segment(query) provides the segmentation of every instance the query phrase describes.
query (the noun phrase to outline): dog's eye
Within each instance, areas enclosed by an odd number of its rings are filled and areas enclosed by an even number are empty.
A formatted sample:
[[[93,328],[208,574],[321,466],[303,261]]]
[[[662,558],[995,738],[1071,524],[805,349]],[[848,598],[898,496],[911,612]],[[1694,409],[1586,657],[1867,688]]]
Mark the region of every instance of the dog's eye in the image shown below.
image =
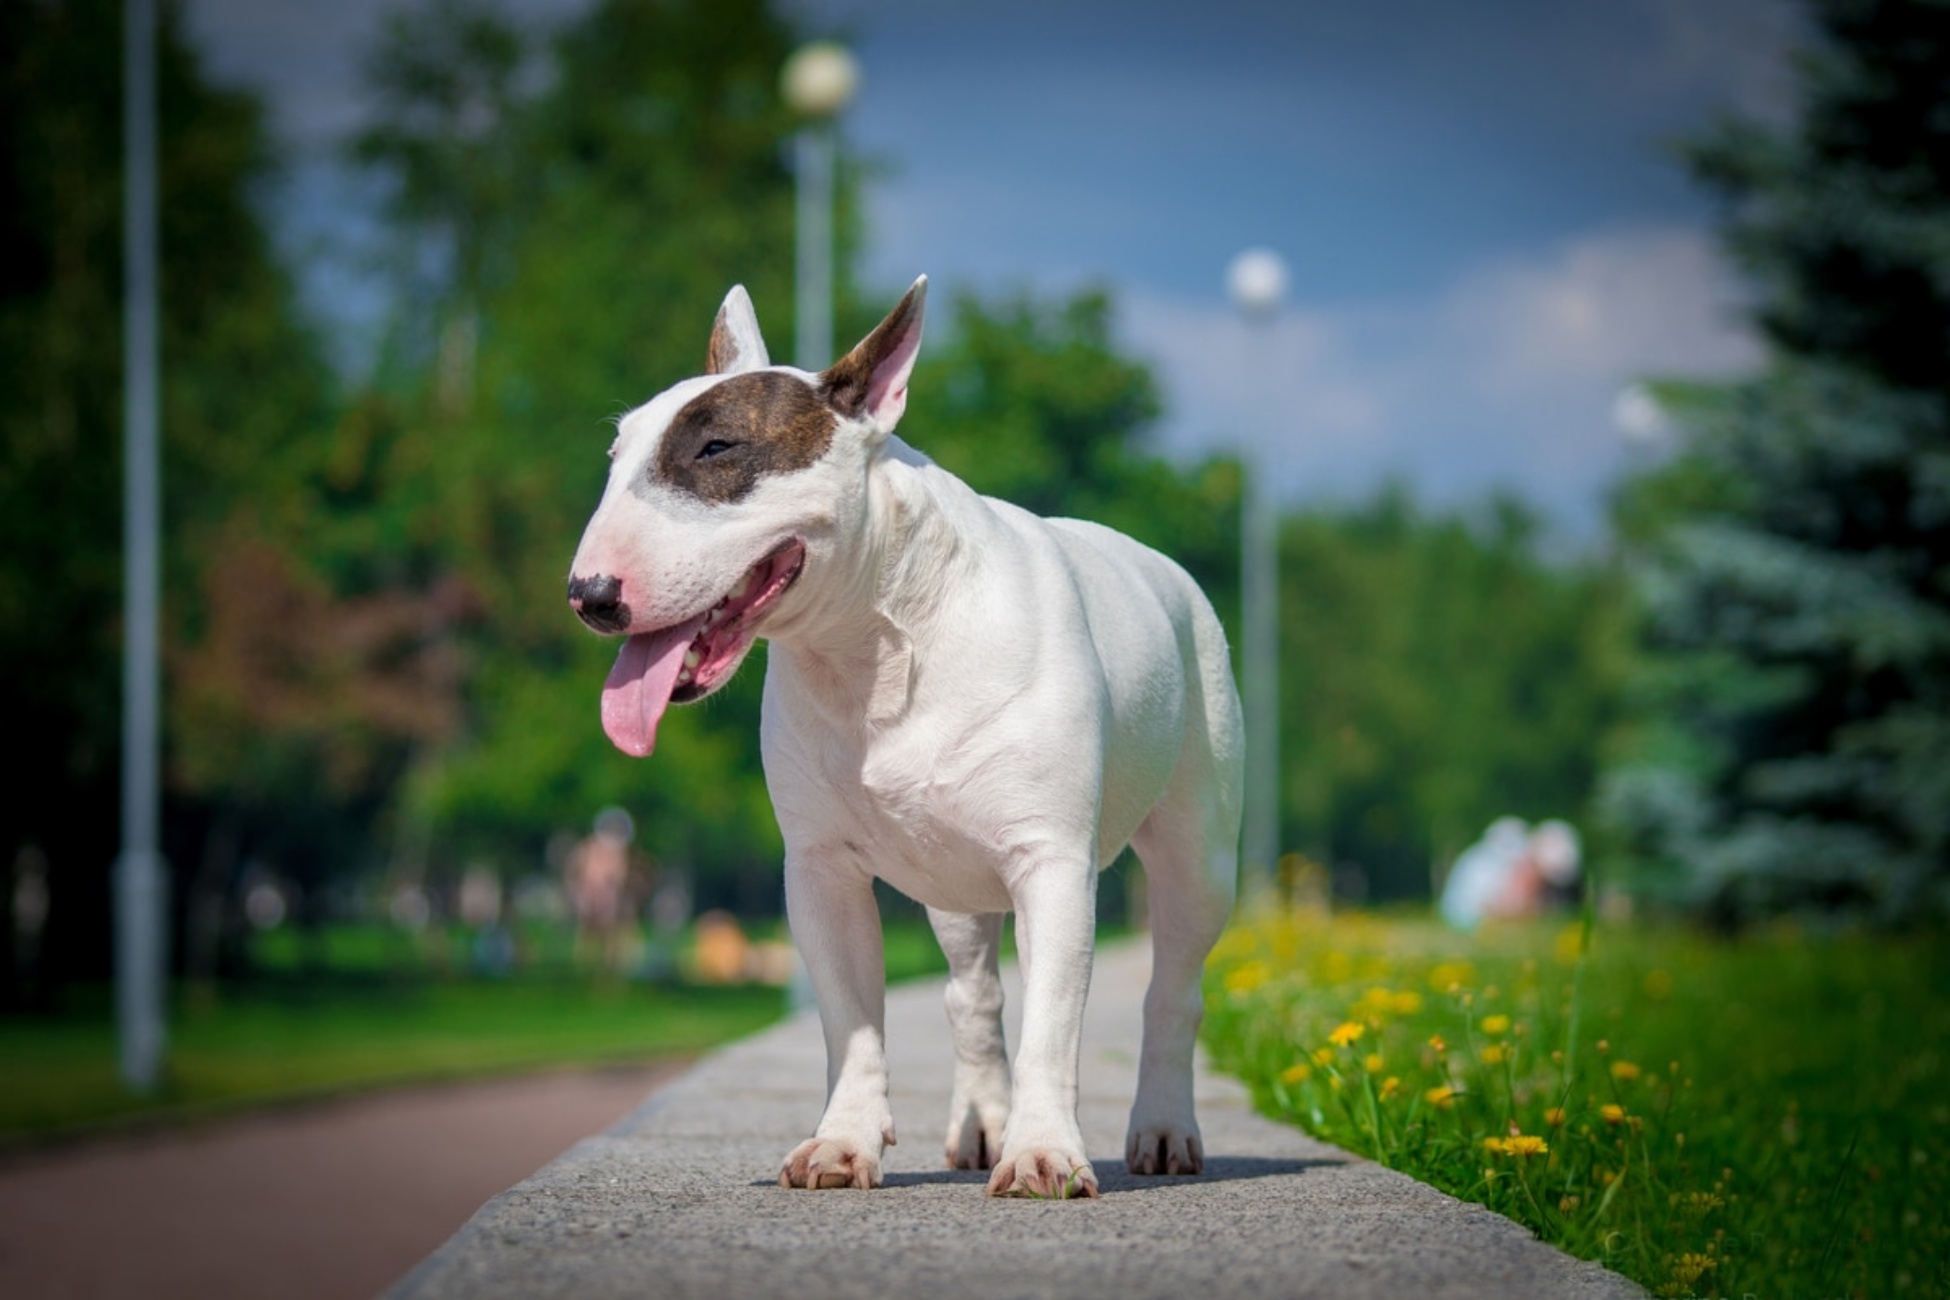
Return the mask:
[[[736,444],[722,439],[711,439],[699,450],[696,456],[698,460],[713,458],[729,450]]]

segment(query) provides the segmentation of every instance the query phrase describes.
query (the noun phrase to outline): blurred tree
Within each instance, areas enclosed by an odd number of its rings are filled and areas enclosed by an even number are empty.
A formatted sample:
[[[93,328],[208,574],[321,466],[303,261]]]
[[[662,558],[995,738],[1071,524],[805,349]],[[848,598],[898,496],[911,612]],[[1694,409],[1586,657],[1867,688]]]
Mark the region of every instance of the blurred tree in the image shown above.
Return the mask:
[[[121,360],[121,7],[106,0],[37,0],[0,6],[0,241],[0,529],[0,648],[9,669],[0,685],[0,710],[19,756],[0,807],[0,912],[11,897],[11,868],[30,844],[51,864],[52,908],[42,952],[65,967],[40,973],[51,980],[105,969],[108,932],[106,883],[118,836],[122,465]],[[272,177],[260,108],[249,96],[211,85],[184,39],[174,6],[164,6],[158,45],[166,645],[176,650],[199,637],[210,616],[201,575],[226,538],[266,526],[330,423],[331,378],[261,225],[254,199]],[[198,854],[196,832],[222,790],[184,778],[180,746],[185,732],[172,662],[165,730],[170,783],[165,850],[180,873]],[[0,959],[0,989],[13,991],[14,962]],[[14,931],[0,914],[0,944]]]
[[[1608,779],[1607,807],[1629,836],[1641,868],[1731,918],[1797,905],[1865,907],[1886,918],[1950,911],[1950,11],[1938,0],[1814,0],[1809,7],[1820,42],[1800,60],[1802,105],[1788,128],[1728,122],[1690,146],[1692,169],[1729,201],[1728,245],[1756,289],[1755,317],[1773,352],[1764,374],[1726,389],[1667,386],[1667,408],[1688,433],[1677,459],[1625,487],[1617,515],[1645,592],[1651,665],[1639,685],[1645,712],[1630,756]]]
[[[754,759],[759,672],[749,672],[708,706],[675,714],[661,730],[656,760],[637,764],[612,750],[597,724],[599,691],[616,645],[589,636],[569,615],[563,596],[568,559],[603,483],[612,419],[701,365],[711,320],[729,284],[744,281],[762,307],[790,309],[793,191],[785,147],[796,124],[778,99],[778,70],[798,37],[761,0],[605,0],[540,43],[488,4],[446,0],[398,13],[368,64],[382,108],[354,144],[354,156],[392,180],[400,312],[368,410],[370,491],[347,516],[335,553],[348,573],[384,557],[401,578],[452,571],[479,600],[479,626],[448,629],[464,669],[456,684],[466,725],[453,743],[430,735],[412,767],[401,870],[425,870],[431,853],[538,867],[547,839],[613,803],[630,807],[654,853],[732,877],[730,902],[774,907],[778,845]]]
[[[1625,606],[1615,576],[1598,561],[1553,553],[1537,518],[1515,500],[1497,500],[1475,515],[1425,515],[1400,489],[1387,489],[1357,507],[1313,507],[1288,518],[1282,529],[1282,842],[1329,867],[1355,867],[1367,896],[1378,901],[1427,897],[1439,872],[1498,815],[1584,820],[1592,793],[1601,742],[1619,707]]]

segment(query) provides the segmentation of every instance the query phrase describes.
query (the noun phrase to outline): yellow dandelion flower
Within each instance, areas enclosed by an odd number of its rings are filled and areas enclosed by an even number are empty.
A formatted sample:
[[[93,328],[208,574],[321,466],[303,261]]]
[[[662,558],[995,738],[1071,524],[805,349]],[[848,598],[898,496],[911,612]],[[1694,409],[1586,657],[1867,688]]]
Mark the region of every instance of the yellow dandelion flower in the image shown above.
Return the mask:
[[[1506,1145],[1508,1140],[1500,1137],[1492,1136],[1483,1139],[1481,1144],[1484,1150],[1491,1154],[1506,1154]]]
[[[1266,983],[1272,974],[1265,962],[1250,961],[1240,965],[1225,975],[1223,982],[1226,992],[1236,995],[1243,995],[1254,991]]]
[[[1559,1211],[1568,1214],[1576,1211],[1582,1200],[1578,1195],[1566,1195],[1561,1197],[1558,1205]]]
[[[1289,1084],[1295,1084],[1303,1082],[1312,1075],[1312,1067],[1309,1063],[1302,1061],[1289,1066],[1280,1076],[1282,1082]]]
[[[1445,1040],[1440,1034],[1429,1037],[1428,1044],[1439,1055],[1447,1052],[1447,1045]]]
[[[1394,994],[1391,1000],[1391,1009],[1395,1014],[1405,1016],[1417,1014],[1423,1008],[1421,995],[1412,991],[1402,991]]]
[[[1396,1076],[1388,1076],[1383,1082],[1379,1091],[1379,1098],[1384,1101],[1390,1100],[1401,1092],[1402,1088],[1401,1080]]]
[[[1502,1146],[1503,1153],[1518,1158],[1547,1154],[1549,1150],[1547,1142],[1539,1136],[1516,1134],[1504,1140]]]
[[[1509,1050],[1507,1046],[1502,1044],[1490,1044],[1482,1048],[1479,1053],[1480,1060],[1487,1065],[1494,1065],[1503,1062],[1509,1056]]]
[[[1683,1288],[1690,1289],[1703,1274],[1714,1269],[1717,1262],[1712,1255],[1688,1252],[1681,1255],[1674,1260],[1671,1267],[1673,1281]]]
[[[1510,1016],[1503,1014],[1494,1014],[1483,1018],[1481,1025],[1482,1031],[1493,1036],[1505,1034],[1509,1031],[1511,1023]]]
[[[1367,1072],[1371,1074],[1379,1074],[1384,1067],[1384,1058],[1379,1052],[1367,1054],[1363,1063]]]
[[[1442,1085],[1427,1090],[1424,1094],[1425,1102],[1436,1107],[1446,1109],[1452,1107],[1456,1096],[1460,1095],[1460,1090],[1450,1085]]]
[[[1328,1047],[1322,1047],[1311,1053],[1314,1063],[1323,1067],[1328,1065],[1332,1062],[1334,1055],[1333,1050]]]
[[[1563,1107],[1551,1107],[1546,1110],[1544,1117],[1546,1124],[1551,1127],[1559,1127],[1565,1122],[1566,1113]]]
[[[1626,1112],[1623,1106],[1607,1102],[1600,1107],[1600,1116],[1607,1125],[1615,1126],[1621,1124],[1627,1117]]]
[[[1613,1062],[1610,1067],[1610,1073],[1615,1080],[1624,1081],[1638,1080],[1642,1072],[1638,1065],[1629,1061],[1619,1060]]]
[[[1364,1035],[1366,1026],[1358,1022],[1348,1021],[1335,1028],[1329,1035],[1329,1041],[1338,1047],[1350,1047]]]

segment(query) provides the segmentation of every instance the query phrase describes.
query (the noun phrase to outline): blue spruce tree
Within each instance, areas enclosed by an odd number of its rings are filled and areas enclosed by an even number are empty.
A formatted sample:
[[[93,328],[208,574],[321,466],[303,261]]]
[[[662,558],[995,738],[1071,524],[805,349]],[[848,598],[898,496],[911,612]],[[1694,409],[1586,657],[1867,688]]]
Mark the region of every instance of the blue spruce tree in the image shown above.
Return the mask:
[[[1648,714],[1631,762],[1610,774],[1605,803],[1641,862],[1662,865],[1689,896],[1732,920],[1786,908],[1860,908],[1890,921],[1950,912],[1950,4],[1942,0],[1812,0],[1814,43],[1800,62],[1802,100],[1795,122],[1782,130],[1739,121],[1721,125],[1688,147],[1692,170],[1726,200],[1728,246],[1755,289],[1755,321],[1770,348],[1764,373],[1726,389],[1667,386],[1660,391],[1686,435],[1674,460],[1624,487],[1616,516],[1645,601],[1648,666],[1642,684]]]

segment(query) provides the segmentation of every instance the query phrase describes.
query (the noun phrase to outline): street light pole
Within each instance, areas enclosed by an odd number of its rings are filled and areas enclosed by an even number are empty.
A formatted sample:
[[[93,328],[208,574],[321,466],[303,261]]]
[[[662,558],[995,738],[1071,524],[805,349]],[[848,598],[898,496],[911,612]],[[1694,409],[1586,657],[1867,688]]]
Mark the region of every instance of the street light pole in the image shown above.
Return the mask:
[[[164,1013],[166,882],[159,846],[159,547],[160,513],[158,430],[157,308],[156,16],[154,0],[126,0],[124,31],[125,150],[124,239],[126,285],[124,311],[125,491],[124,708],[122,778],[122,848],[115,865],[115,967],[120,1070],[126,1085],[137,1092],[151,1092],[158,1083],[166,1036]]]
[[[1251,905],[1271,899],[1279,847],[1279,738],[1277,513],[1265,480],[1264,430],[1259,439],[1243,439],[1240,453],[1243,476],[1241,548],[1243,702],[1247,720],[1241,896]],[[1284,300],[1288,277],[1283,259],[1266,249],[1251,249],[1238,255],[1227,269],[1228,292],[1256,334],[1264,334]]]
[[[805,119],[794,144],[797,179],[795,364],[809,372],[821,370],[832,362],[834,165],[836,152],[835,120],[853,96],[859,83],[858,64],[846,48],[831,41],[815,41],[792,53],[782,69],[781,88],[787,103]]]

